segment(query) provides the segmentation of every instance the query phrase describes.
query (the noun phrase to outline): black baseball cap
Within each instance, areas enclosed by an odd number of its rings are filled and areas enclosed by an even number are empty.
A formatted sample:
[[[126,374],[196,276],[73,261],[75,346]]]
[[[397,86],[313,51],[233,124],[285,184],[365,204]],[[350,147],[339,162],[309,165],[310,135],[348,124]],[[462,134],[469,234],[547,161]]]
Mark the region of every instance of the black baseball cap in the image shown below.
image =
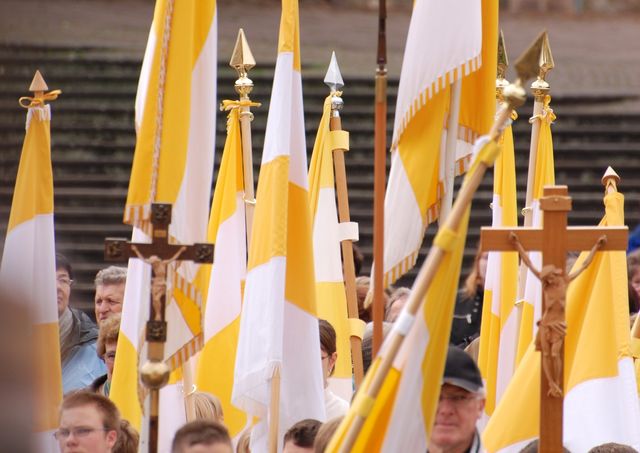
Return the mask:
[[[484,393],[483,383],[481,374],[474,360],[463,350],[454,346],[449,346],[442,383],[456,386],[473,393]]]

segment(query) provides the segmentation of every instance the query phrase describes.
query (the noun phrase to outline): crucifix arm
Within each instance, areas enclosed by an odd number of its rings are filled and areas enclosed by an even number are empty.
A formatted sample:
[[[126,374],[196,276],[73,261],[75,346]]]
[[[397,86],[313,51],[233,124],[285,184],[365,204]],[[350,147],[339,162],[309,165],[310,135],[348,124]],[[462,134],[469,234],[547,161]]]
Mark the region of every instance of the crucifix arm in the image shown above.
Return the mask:
[[[525,264],[532,272],[538,279],[541,279],[540,272],[534,265],[531,261],[526,251],[523,247],[517,236],[513,231],[509,235],[509,239],[517,250],[520,257]]]
[[[589,266],[595,256],[595,253],[605,245],[607,241],[606,235],[602,235],[596,242],[590,251],[587,257],[580,266],[579,268],[569,274],[568,277],[569,282],[573,280]]]
[[[168,263],[177,260],[179,257],[187,248],[186,246],[182,246],[172,257],[167,260],[164,260],[164,263]]]
[[[142,255],[142,254],[136,246],[132,243],[131,248],[138,258],[142,260],[147,263],[154,264],[157,262],[163,264],[167,264],[174,261],[179,258],[182,253],[187,250],[187,247],[185,246],[180,247],[177,251],[171,258],[163,260],[159,260],[158,258],[154,259],[151,257],[148,258]]]

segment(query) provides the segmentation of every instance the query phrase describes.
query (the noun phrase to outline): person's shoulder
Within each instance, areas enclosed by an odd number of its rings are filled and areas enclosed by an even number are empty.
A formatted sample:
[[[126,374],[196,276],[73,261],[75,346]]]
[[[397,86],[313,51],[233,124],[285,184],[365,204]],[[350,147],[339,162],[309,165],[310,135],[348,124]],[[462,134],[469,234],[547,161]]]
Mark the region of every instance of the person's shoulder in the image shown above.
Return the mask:
[[[70,308],[73,316],[75,320],[78,324],[79,328],[80,343],[83,344],[93,342],[94,344],[97,339],[98,335],[98,328],[95,322],[85,313],[81,310],[73,308]]]
[[[106,365],[97,355],[95,342],[79,346],[73,355],[63,367],[62,372],[64,393],[73,390],[87,387],[97,378],[107,373]]]
[[[98,392],[99,388],[106,382],[108,378],[108,374],[103,374],[95,379],[93,382],[91,382],[87,388],[88,391],[94,392]]]

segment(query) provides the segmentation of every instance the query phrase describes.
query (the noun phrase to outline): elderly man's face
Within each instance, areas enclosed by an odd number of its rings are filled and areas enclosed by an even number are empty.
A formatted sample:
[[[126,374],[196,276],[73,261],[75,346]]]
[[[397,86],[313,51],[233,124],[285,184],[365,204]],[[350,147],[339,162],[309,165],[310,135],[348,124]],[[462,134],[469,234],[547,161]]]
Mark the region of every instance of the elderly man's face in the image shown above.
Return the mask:
[[[99,324],[101,323],[111,316],[122,311],[124,295],[125,285],[123,282],[118,284],[113,284],[97,285],[95,293],[95,310],[96,320]]]
[[[431,440],[431,444],[435,449],[448,451],[460,449],[462,451],[470,447],[473,440],[476,424],[482,413],[485,402],[484,398],[458,387],[448,384],[444,384],[441,389],[441,393]]]

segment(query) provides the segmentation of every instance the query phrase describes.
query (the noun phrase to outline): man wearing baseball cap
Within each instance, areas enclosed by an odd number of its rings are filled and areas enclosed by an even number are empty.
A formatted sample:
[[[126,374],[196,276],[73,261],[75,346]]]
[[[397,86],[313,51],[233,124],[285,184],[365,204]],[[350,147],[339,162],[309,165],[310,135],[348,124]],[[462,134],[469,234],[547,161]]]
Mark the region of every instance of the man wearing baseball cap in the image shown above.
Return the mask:
[[[484,390],[480,371],[471,357],[461,349],[450,346],[448,352],[437,411],[428,451],[430,453],[480,453],[481,447],[480,438],[475,425],[483,413],[485,402]]]

